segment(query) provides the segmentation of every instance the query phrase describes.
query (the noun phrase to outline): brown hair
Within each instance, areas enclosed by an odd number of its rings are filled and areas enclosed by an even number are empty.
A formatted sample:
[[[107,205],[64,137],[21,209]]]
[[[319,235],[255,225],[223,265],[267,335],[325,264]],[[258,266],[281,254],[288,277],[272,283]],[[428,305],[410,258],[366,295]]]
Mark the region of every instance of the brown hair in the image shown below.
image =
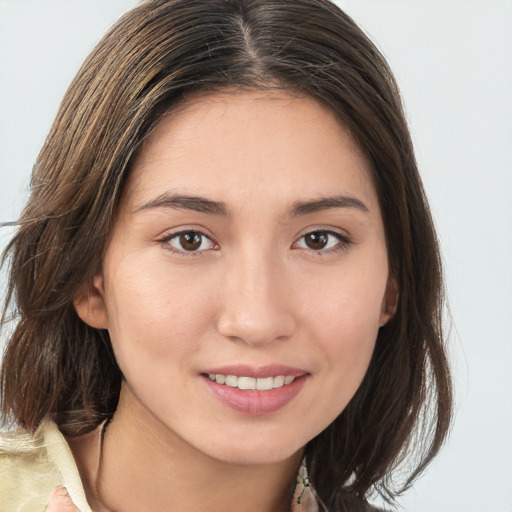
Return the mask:
[[[327,0],[148,0],[124,16],[101,41],[83,65],[64,98],[55,121],[34,168],[31,195],[3,259],[10,263],[10,277],[3,321],[10,306],[19,321],[8,343],[2,367],[2,411],[5,420],[12,418],[31,431],[50,414],[63,430],[80,434],[93,428],[116,410],[122,376],[115,361],[107,332],[88,327],[76,314],[72,302],[79,287],[91,279],[100,264],[134,154],[165,113],[192,94],[229,87],[284,88],[316,98],[336,113],[371,161],[384,222],[391,272],[397,283],[399,298],[396,315],[380,329],[372,361],[360,389],[337,419],[305,447],[311,480],[329,510],[340,510],[348,504],[347,492],[365,500],[373,490],[390,499],[409,486],[437,453],[446,436],[451,417],[451,385],[441,326],[442,284],[440,258],[432,220],[420,180],[397,86],[382,55],[349,17]],[[392,478],[409,453],[412,457],[409,475],[395,483]]]

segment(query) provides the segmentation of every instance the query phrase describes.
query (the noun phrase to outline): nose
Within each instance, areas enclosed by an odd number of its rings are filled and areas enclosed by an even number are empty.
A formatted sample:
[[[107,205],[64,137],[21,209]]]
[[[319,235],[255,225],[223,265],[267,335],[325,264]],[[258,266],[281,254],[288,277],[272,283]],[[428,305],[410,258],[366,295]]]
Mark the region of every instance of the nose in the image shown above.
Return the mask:
[[[297,327],[293,309],[293,292],[290,286],[290,278],[284,268],[274,257],[254,253],[230,262],[229,268],[226,273],[222,288],[220,310],[218,321],[218,330],[221,335],[232,340],[242,342],[252,346],[263,346],[275,341],[289,338]]]

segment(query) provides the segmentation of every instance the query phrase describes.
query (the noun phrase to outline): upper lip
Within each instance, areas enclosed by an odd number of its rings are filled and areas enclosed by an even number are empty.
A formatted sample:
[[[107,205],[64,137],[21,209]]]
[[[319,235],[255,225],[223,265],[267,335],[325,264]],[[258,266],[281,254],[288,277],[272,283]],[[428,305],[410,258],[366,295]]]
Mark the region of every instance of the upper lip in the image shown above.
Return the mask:
[[[201,373],[208,374],[215,374],[241,376],[256,378],[262,378],[273,377],[281,375],[298,377],[307,374],[308,372],[302,369],[280,364],[273,364],[255,367],[253,366],[241,364],[229,365],[220,367],[210,368]]]

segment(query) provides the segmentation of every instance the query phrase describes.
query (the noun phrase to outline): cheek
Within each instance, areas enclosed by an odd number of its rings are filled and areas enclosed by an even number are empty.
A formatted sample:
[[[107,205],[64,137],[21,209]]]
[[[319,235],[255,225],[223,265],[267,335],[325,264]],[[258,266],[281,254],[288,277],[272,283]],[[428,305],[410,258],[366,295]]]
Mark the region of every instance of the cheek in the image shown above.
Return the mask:
[[[318,347],[324,355],[326,368],[332,372],[333,379],[342,378],[346,384],[354,383],[358,384],[363,378],[373,353],[378,332],[378,311],[368,311],[363,308],[357,308],[353,304],[341,303],[338,310],[318,312],[315,333]]]
[[[315,324],[318,333],[332,333],[337,331],[341,333],[350,333],[353,339],[364,338],[370,333],[376,333],[379,326],[387,280],[387,271],[379,272],[367,272],[348,269],[333,278],[329,276],[325,279],[316,280],[315,286],[302,286],[301,301],[303,305],[302,314],[308,316],[310,323]]]
[[[318,351],[333,380],[342,380],[345,387],[354,393],[365,374],[373,353],[378,332],[388,271],[367,273],[351,271],[338,276],[338,279],[326,282],[321,286],[309,289],[302,299],[304,305],[302,309],[303,323],[308,326],[308,338],[314,340]]]
[[[324,429],[342,413],[358,390],[365,376],[374,351],[378,331],[379,301],[364,294],[359,295],[356,289],[344,292],[338,288],[335,294],[314,300],[310,297],[310,305],[307,338],[310,347],[314,350],[312,373],[313,392],[308,413],[316,419],[310,431],[311,438]]]
[[[121,367],[126,360],[130,365],[133,360],[140,366],[145,362],[161,363],[167,355],[183,360],[199,349],[207,320],[211,315],[210,307],[214,303],[199,282],[186,280],[171,275],[155,266],[150,266],[143,272],[125,263],[121,263],[109,277],[109,282],[116,285],[108,287],[109,293],[106,297],[107,308],[109,312],[109,331],[113,347]]]

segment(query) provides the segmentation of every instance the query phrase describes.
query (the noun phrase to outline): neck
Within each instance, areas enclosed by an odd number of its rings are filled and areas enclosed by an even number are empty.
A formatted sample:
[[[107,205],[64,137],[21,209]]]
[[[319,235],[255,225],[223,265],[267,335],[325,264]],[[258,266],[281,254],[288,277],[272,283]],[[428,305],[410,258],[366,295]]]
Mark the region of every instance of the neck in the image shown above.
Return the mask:
[[[197,512],[219,512],[244,510],[244,512],[274,512],[289,511],[295,478],[303,453],[297,453],[286,460],[270,464],[235,464],[212,458],[188,444],[146,411],[143,405],[131,396],[124,386],[117,412],[108,427],[101,443],[99,434],[95,436],[95,449],[82,450],[89,459],[88,463],[78,465],[81,471],[87,496],[93,509],[98,512],[124,512],[146,510],[193,510]]]

